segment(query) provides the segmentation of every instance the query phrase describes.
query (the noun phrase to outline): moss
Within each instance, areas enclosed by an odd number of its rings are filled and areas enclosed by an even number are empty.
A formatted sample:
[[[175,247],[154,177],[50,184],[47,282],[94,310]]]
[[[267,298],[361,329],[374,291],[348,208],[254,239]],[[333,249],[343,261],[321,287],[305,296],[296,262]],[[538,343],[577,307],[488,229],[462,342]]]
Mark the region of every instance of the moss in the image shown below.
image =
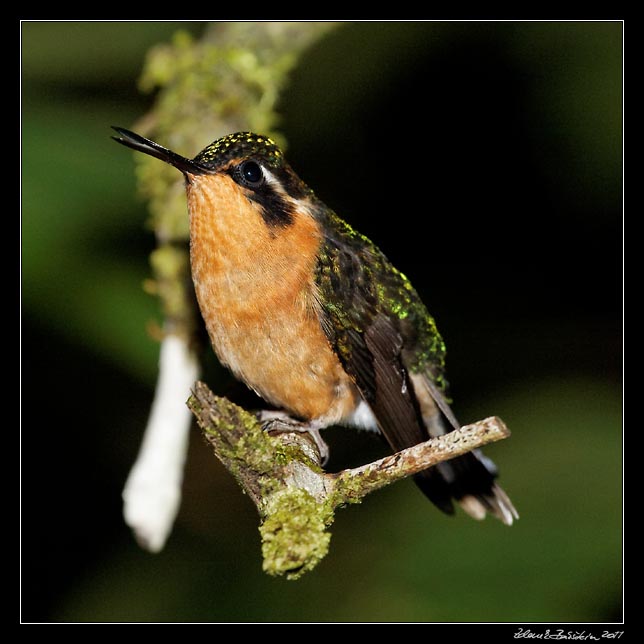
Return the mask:
[[[153,251],[150,256],[150,261],[155,277],[153,291],[160,296],[162,301],[166,318],[175,319],[185,319],[186,300],[189,295],[189,258],[187,248],[164,244]]]
[[[259,529],[262,540],[263,570],[274,577],[283,575],[290,580],[297,579],[315,567],[328,552],[331,535],[326,529],[333,520],[327,503],[318,503],[307,491],[297,488],[285,488],[275,493],[268,498],[265,509],[265,520]]]
[[[252,482],[252,492],[263,520],[260,530],[265,571],[272,575],[284,575],[289,579],[296,579],[313,568],[328,552],[330,536],[326,528],[332,523],[334,506],[327,501],[319,503],[305,489],[284,485],[282,468],[296,461],[319,470],[295,444],[287,444],[266,434],[256,416],[224,398],[214,396],[204,383],[197,383],[194,394],[188,402],[208,440],[212,443],[216,453],[243,488],[250,492],[249,483]]]
[[[322,468],[307,456],[305,451],[296,444],[290,444],[271,436],[263,430],[261,423],[253,413],[247,411],[225,398],[214,396],[208,389],[208,408],[210,412],[202,416],[203,408],[195,395],[188,400],[188,405],[200,421],[200,425],[206,437],[212,443],[218,457],[238,481],[243,489],[249,478],[256,480],[262,499],[268,498],[279,488],[282,477],[281,469],[294,462],[302,463],[315,472],[322,472]],[[199,383],[198,388],[204,387]]]
[[[386,468],[379,471],[375,470],[370,471],[368,475],[353,475],[348,477],[340,475],[336,480],[334,489],[332,494],[327,501],[334,509],[349,504],[357,504],[361,502],[365,495],[374,490],[383,487],[391,482],[391,477],[389,472]]]
[[[270,436],[269,438],[272,442],[274,450],[274,456],[276,465],[285,466],[294,461],[300,462],[314,472],[321,473],[324,471],[322,467],[308,456],[302,448],[295,444],[287,444]]]
[[[275,446],[273,440],[262,429],[260,424],[255,420],[253,426],[248,428],[247,432],[240,439],[237,445],[237,456],[243,460],[246,465],[255,471],[262,474],[270,474],[275,470],[277,463]]]
[[[263,430],[255,415],[245,410],[223,397],[212,396],[212,404],[217,410],[218,416],[209,418],[207,423],[202,424],[202,429],[207,436],[211,437],[217,448],[218,454],[228,461],[243,463],[246,468],[251,469],[261,474],[273,471],[275,467],[275,447],[271,438]]]
[[[333,494],[329,501],[335,507],[340,507],[344,505],[361,503],[363,493],[361,493],[362,487],[359,477],[354,477],[352,478],[344,478],[336,480],[336,486],[334,489]]]

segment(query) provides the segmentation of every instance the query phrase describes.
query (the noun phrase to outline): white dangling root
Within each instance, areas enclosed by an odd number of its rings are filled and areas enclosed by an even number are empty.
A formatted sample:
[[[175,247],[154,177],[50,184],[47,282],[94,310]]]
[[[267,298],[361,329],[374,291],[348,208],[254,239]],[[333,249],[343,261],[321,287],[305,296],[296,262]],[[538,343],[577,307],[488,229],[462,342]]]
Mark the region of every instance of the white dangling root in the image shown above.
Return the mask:
[[[130,473],[123,492],[125,522],[132,528],[140,545],[153,552],[158,552],[163,548],[171,530],[180,505],[184,463],[187,451],[191,414],[185,403],[199,374],[199,365],[194,353],[190,350],[185,339],[176,335],[167,335],[161,343],[158,380],[148,423],[137,459]]]

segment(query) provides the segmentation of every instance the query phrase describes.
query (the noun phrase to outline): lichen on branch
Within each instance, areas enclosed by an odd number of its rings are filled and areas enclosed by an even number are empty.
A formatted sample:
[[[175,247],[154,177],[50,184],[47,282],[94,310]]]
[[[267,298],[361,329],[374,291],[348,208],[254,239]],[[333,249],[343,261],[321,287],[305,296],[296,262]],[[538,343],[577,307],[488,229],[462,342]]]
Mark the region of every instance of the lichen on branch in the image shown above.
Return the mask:
[[[333,522],[336,509],[352,503],[359,503],[364,496],[389,484],[486,444],[509,436],[509,430],[499,418],[491,417],[365,465],[334,474],[324,472],[320,465],[320,455],[314,443],[305,434],[283,432],[273,435],[263,430],[258,417],[224,398],[215,396],[204,383],[198,381],[188,403],[206,439],[212,446],[217,457],[234,476],[242,488],[254,502],[260,515],[260,533],[262,541],[263,569],[269,574],[295,579],[315,567],[328,552],[330,537],[329,528]]]

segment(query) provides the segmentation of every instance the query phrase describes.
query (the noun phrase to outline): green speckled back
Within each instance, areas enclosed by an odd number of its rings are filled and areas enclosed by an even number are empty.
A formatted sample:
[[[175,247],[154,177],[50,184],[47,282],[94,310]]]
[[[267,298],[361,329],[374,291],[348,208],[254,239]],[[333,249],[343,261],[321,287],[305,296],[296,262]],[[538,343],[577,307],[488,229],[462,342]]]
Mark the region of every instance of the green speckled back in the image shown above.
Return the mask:
[[[413,373],[427,373],[441,390],[446,388],[444,377],[445,345],[433,319],[408,279],[392,265],[383,253],[367,238],[356,231],[331,211],[320,209],[318,216],[325,232],[325,238],[321,248],[316,278],[326,319],[323,323],[325,330],[347,370],[361,359],[361,336],[376,315],[383,314],[391,320],[401,336],[406,368]]]

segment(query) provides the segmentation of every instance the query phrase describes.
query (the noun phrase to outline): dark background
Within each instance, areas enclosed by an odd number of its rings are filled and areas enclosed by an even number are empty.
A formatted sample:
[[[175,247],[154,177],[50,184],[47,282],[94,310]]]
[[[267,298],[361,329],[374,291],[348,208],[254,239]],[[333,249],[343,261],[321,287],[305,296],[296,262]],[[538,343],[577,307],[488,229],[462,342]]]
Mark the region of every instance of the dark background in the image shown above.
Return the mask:
[[[156,301],[141,290],[154,237],[145,227],[145,205],[137,199],[131,155],[110,141],[110,124],[129,126],[149,108],[153,97],[139,95],[136,84],[147,49],[182,28],[198,36],[204,26],[197,23],[43,23],[22,23],[22,618],[27,621],[608,621],[621,619],[622,559],[621,299],[622,281],[622,23],[482,22],[350,24],[337,29],[304,56],[279,104],[290,163],[328,205],[376,242],[412,281],[436,319],[448,346],[448,373],[457,414],[463,423],[499,414],[514,432],[511,438],[485,450],[500,466],[502,482],[522,516],[514,527],[443,516],[406,480],[338,513],[329,555],[316,570],[295,583],[262,574],[256,511],[193,430],[182,509],[165,551],[155,556],[139,549],[121,518],[121,488],[137,453],[154,387],[158,345],[146,334],[146,324],[159,316]],[[382,449],[374,436],[329,429],[335,467],[364,461]]]

